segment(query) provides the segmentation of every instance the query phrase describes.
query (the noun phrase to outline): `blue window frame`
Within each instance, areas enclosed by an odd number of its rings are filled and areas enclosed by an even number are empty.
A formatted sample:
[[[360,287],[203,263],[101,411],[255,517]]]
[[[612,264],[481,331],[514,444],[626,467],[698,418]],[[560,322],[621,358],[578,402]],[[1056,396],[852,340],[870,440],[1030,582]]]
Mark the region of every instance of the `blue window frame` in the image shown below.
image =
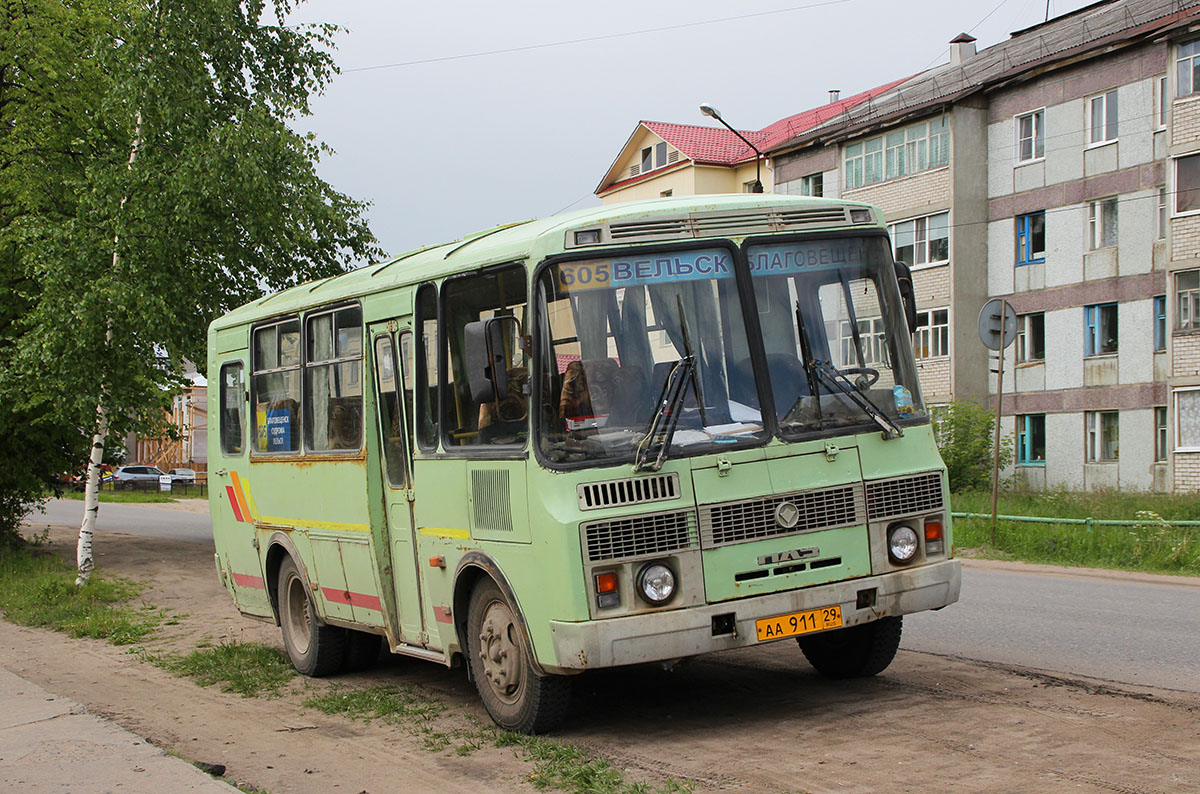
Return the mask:
[[[1154,323],[1153,330],[1154,352],[1165,351],[1166,343],[1166,295],[1153,296],[1153,319]]]
[[[1025,465],[1044,466],[1046,449],[1045,414],[1033,414],[1017,416],[1017,446],[1018,464]]]
[[[1019,266],[1045,262],[1045,211],[1016,216],[1017,250],[1016,265]]]
[[[1118,312],[1116,303],[1089,305],[1084,307],[1085,335],[1085,356],[1093,356],[1116,353],[1118,349]]]

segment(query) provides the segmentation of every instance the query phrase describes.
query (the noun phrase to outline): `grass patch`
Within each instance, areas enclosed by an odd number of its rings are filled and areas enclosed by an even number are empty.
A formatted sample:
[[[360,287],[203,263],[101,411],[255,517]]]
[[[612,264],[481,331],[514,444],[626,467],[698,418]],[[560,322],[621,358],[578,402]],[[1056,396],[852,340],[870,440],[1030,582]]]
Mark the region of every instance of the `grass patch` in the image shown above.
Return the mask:
[[[94,570],[87,585],[79,588],[74,583],[76,574],[75,567],[48,549],[34,546],[17,549],[5,549],[0,555],[0,607],[8,621],[24,626],[52,628],[76,637],[104,639],[116,645],[126,645],[139,642],[156,631],[164,617],[162,612],[144,603],[131,604],[140,594],[144,586],[125,579],[104,577]]]
[[[637,782],[626,782],[622,773],[606,761],[589,756],[579,748],[554,740],[493,729],[495,747],[516,747],[535,766],[528,779],[535,787],[541,789],[554,788],[573,794],[689,794],[693,789],[692,783],[669,778],[662,786],[653,787]]]
[[[977,548],[983,556],[1002,557],[1032,562],[1194,575],[1200,575],[1200,527],[1171,527],[1166,520],[1200,520],[1200,499],[1195,496],[1115,492],[1083,493],[1062,491],[1042,493],[1007,493],[1000,496],[998,510],[1000,514],[1080,519],[1129,520],[1137,522],[1135,526],[1066,525],[997,521],[994,547],[991,543],[990,518],[955,519],[953,544],[960,548]],[[955,512],[991,513],[991,493],[961,493],[953,495],[951,505]]]
[[[306,699],[304,705],[326,713],[340,715],[362,720],[378,719],[393,724],[413,727],[413,723],[427,723],[442,713],[446,709],[441,702],[418,696],[411,685],[381,685],[364,688],[333,687],[329,692]]]
[[[98,494],[99,502],[104,503],[169,503],[178,501],[172,494],[148,490],[115,491],[101,490]],[[84,491],[66,491],[61,498],[83,501],[85,497]]]
[[[159,656],[147,655],[149,660],[173,673],[190,677],[203,686],[219,685],[222,691],[235,692],[247,697],[262,695],[277,696],[282,687],[298,675],[285,655],[277,649],[257,643],[230,642],[194,651],[185,655],[173,654]]]

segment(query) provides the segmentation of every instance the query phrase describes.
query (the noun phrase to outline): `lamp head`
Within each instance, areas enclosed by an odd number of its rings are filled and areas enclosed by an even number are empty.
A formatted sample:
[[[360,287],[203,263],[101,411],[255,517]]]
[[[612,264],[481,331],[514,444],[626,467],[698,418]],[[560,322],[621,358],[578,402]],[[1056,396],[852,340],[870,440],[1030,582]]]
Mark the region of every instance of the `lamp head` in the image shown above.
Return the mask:
[[[721,115],[720,111],[708,103],[702,103],[700,106],[700,110],[703,115],[716,118],[721,120]]]

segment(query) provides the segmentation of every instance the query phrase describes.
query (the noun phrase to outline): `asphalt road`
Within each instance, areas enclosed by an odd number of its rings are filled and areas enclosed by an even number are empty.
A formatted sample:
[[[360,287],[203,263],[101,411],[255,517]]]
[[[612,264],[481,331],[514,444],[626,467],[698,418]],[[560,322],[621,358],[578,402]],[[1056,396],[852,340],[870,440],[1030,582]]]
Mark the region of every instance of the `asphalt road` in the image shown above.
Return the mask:
[[[1200,579],[1181,579],[1177,582],[1116,581],[1097,576],[1060,573],[1051,568],[1026,572],[972,568],[969,562],[964,569],[961,601],[940,611],[906,616],[902,647],[911,650],[1132,684],[1200,692]],[[213,545],[208,515],[139,504],[102,503],[97,522],[98,531],[118,531]],[[51,500],[44,515],[31,517],[30,523],[78,524],[82,517],[82,501]]]
[[[96,532],[115,531],[188,541],[212,546],[213,542],[210,520],[207,513],[194,513],[147,504],[102,503],[97,516]],[[83,502],[79,500],[59,499],[47,501],[45,514],[34,513],[26,521],[35,527],[41,524],[80,525],[83,515]]]

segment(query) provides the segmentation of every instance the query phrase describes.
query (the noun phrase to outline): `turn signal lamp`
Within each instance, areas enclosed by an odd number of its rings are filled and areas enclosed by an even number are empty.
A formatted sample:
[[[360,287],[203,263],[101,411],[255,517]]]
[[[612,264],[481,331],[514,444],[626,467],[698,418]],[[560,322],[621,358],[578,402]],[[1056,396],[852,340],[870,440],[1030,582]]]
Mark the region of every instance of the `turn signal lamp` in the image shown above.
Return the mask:
[[[617,606],[620,601],[618,586],[619,582],[617,573],[612,571],[595,574],[594,580],[598,606],[602,608],[607,607]]]
[[[935,518],[927,518],[924,523],[924,530],[925,550],[927,555],[944,553],[943,523],[940,516]]]

